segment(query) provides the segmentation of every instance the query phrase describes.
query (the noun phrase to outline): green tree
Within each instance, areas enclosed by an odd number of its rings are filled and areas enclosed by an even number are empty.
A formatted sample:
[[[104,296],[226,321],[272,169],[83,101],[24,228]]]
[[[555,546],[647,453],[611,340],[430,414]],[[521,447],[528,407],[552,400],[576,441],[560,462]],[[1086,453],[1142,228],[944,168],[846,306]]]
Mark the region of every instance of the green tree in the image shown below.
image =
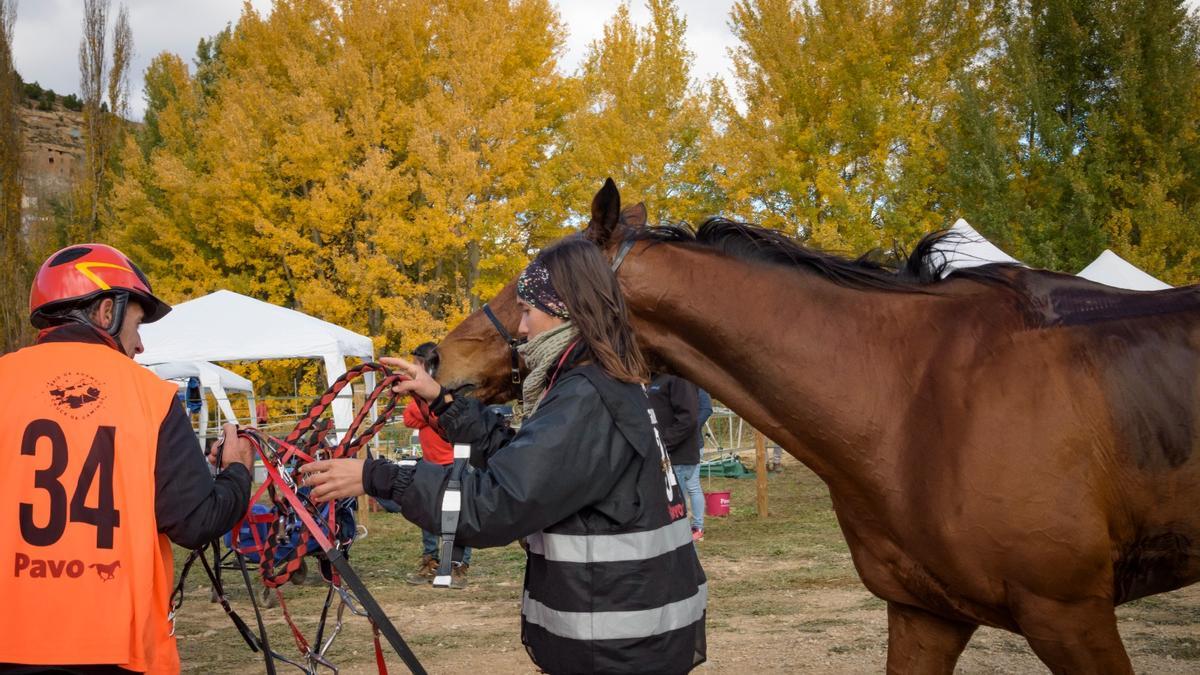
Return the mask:
[[[120,171],[115,159],[124,137],[125,122],[122,115],[128,114],[128,71],[134,48],[127,7],[120,5],[112,30],[110,51],[108,19],[111,0],[83,0],[82,36],[79,49],[80,83],[84,117],[84,162],[72,198],[73,215],[70,223],[64,224],[61,243],[96,240],[102,229],[102,222],[110,217],[108,199],[113,175]]]
[[[1010,245],[1015,255],[1034,265],[1075,272],[1108,246],[1151,272],[1177,283],[1197,277],[1195,215],[1197,139],[1197,22],[1180,1],[1146,3],[1133,0],[1099,3],[1076,0],[997,2],[989,18],[996,41],[992,58],[976,68],[959,70],[955,79],[959,95],[950,108],[941,133],[951,158],[945,180],[948,210],[961,213],[988,235]]]

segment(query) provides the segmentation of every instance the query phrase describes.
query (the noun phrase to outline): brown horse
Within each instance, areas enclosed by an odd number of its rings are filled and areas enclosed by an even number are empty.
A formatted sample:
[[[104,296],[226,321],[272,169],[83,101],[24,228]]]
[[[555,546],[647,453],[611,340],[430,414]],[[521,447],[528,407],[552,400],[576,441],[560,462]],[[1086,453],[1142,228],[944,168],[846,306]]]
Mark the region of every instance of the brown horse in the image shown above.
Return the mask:
[[[993,265],[940,280],[921,272],[933,240],[927,237],[900,273],[811,251],[774,232],[721,220],[707,222],[695,235],[681,228],[643,228],[645,209],[634,207],[621,214],[618,192],[609,180],[596,196],[586,235],[616,258],[626,252],[618,271],[640,342],[653,359],[700,385],[783,446],[825,480],[857,570],[867,589],[888,602],[890,672],[950,672],[978,625],[1019,632],[1053,672],[1133,672],[1116,627],[1115,604],[1182,587],[1200,578],[1200,452],[1196,452],[1200,404],[1200,291],[1191,288],[1148,294],[1112,290],[1068,275]],[[485,400],[513,399],[508,346],[490,320],[477,311],[441,342],[438,379],[449,387],[470,387]],[[519,322],[511,283],[489,305],[510,334]]]

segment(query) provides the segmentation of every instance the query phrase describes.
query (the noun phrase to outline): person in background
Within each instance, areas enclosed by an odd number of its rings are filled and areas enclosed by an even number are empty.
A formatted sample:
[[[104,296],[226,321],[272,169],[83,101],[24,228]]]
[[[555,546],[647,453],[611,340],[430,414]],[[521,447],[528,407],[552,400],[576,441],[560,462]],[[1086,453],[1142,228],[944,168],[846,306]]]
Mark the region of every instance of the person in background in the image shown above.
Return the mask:
[[[698,388],[698,425],[700,437],[699,459],[703,463],[704,448],[707,422],[714,412],[713,400],[710,394],[702,388]],[[694,495],[692,496],[693,504],[694,519],[698,518],[698,528],[703,538],[703,527],[706,510],[706,504],[703,491],[700,486],[700,472],[698,467],[695,480],[695,487],[699,492],[698,506],[695,506],[696,500]]]
[[[766,467],[768,472],[782,472],[782,450],[781,446],[772,444],[772,445],[768,447],[769,454]]]
[[[691,516],[691,528],[693,541],[701,541],[703,537],[704,498],[699,479],[700,452],[702,447],[702,436],[699,421],[699,388],[689,381],[672,375],[660,374],[654,377],[646,390],[658,422],[662,441],[666,445],[677,481],[689,497]]]
[[[698,423],[701,439],[700,447],[703,454],[704,445],[705,425],[714,412],[712,399],[710,394],[702,388],[698,388]]]
[[[143,349],[138,326],[163,318],[172,308],[154,295],[144,274],[120,251],[98,243],[70,246],[50,256],[36,273],[30,297],[31,323],[40,330],[36,344],[0,358],[0,542],[9,573],[0,575],[0,595],[6,606],[0,617],[0,673],[178,673],[181,667],[168,608],[174,572],[171,542],[190,549],[201,547],[230,529],[247,510],[251,492],[252,449],[247,439],[237,438],[236,425],[225,424],[222,471],[213,479],[176,388],[133,360]],[[237,324],[222,327],[236,333]]]
[[[429,405],[418,397],[413,397],[403,412],[403,421],[406,426],[418,432],[423,461],[442,466],[453,464],[453,449],[440,433],[436,415],[429,409]],[[439,536],[433,532],[422,529],[423,551],[416,571],[406,577],[406,582],[414,585],[431,584],[439,567]],[[472,549],[463,547],[461,560],[452,560],[451,588],[462,589],[466,587]],[[436,348],[434,342],[425,342],[410,352],[416,364],[423,367]]]

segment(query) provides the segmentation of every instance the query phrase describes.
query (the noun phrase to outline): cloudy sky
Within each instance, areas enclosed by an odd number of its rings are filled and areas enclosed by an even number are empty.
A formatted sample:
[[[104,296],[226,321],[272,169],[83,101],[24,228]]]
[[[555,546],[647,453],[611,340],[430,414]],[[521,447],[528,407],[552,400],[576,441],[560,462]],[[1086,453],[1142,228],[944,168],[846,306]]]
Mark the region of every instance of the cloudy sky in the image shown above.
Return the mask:
[[[216,33],[239,16],[244,0],[123,0],[129,9],[136,54],[131,70],[133,116],[139,120],[143,113],[142,74],[152,58],[162,51],[170,51],[191,60],[199,39]],[[19,0],[14,39],[14,55],[17,68],[26,81],[35,81],[60,93],[77,92],[79,79],[77,55],[81,32],[81,0]],[[705,79],[712,75],[729,76],[730,67],[727,52],[734,42],[726,23],[732,0],[679,0],[677,4],[687,20],[689,48],[696,54],[694,77]],[[570,72],[577,67],[589,43],[600,36],[604,26],[622,0],[551,0],[557,5],[570,33],[563,67]],[[629,0],[635,23],[644,24],[648,14],[641,0]],[[248,0],[260,12],[268,11],[272,0]],[[114,0],[113,16],[121,0]]]

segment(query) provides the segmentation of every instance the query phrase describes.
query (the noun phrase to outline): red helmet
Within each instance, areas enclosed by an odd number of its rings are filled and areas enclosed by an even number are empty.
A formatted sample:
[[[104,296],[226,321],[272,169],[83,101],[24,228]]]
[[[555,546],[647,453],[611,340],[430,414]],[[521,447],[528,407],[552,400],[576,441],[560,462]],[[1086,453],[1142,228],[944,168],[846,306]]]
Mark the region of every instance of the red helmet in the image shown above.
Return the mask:
[[[124,292],[127,297],[137,301],[145,311],[144,323],[154,322],[166,315],[172,307],[153,295],[149,281],[137,266],[126,256],[115,248],[101,244],[82,244],[68,247],[57,252],[44,262],[36,274],[30,293],[31,321],[36,328],[46,328],[61,322],[65,314],[105,293]]]

